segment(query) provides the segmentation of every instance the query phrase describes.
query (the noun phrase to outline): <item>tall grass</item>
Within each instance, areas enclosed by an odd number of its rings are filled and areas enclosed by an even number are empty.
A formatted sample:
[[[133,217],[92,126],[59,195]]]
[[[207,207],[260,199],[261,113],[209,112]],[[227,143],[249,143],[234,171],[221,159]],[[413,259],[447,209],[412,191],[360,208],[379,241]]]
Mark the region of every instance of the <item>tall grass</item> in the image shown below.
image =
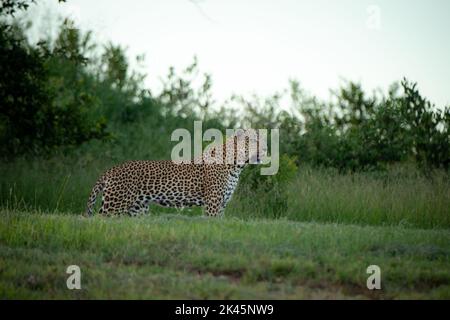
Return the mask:
[[[333,170],[301,168],[293,180],[281,190],[275,187],[272,191],[253,190],[242,181],[226,211],[225,215],[243,218],[284,218],[297,221],[312,221],[346,223],[369,225],[401,225],[425,228],[450,228],[450,179],[446,173],[440,172],[427,177],[410,168],[398,168],[382,173],[351,173],[343,174]],[[130,159],[158,159],[170,156],[167,151],[170,142],[153,138],[151,143],[142,138],[126,145],[120,143],[115,145],[94,142],[75,154],[58,156],[48,159],[18,160],[11,163],[0,164],[0,206],[7,209],[33,210],[79,214],[84,211],[87,198],[91,188],[103,170],[122,161]],[[150,209],[153,215],[162,212],[174,212],[175,209],[163,209],[153,205]],[[200,208],[185,212],[189,214],[201,214]],[[142,129],[135,129],[142,133],[151,131]]]
[[[295,179],[286,188],[286,194],[281,197],[281,201],[285,200],[286,210],[281,216],[291,220],[302,221],[314,221],[361,224],[378,225],[399,225],[427,228],[445,228],[450,227],[450,181],[448,175],[443,172],[436,172],[430,176],[426,176],[410,168],[398,168],[382,173],[352,173],[342,174],[334,170],[325,170],[306,168],[301,168]],[[277,196],[275,189],[273,195],[250,191],[243,185],[243,191],[231,205],[231,214],[241,217],[266,217],[277,210],[267,210],[266,206],[271,203],[266,199]],[[253,192],[254,196],[248,197]]]

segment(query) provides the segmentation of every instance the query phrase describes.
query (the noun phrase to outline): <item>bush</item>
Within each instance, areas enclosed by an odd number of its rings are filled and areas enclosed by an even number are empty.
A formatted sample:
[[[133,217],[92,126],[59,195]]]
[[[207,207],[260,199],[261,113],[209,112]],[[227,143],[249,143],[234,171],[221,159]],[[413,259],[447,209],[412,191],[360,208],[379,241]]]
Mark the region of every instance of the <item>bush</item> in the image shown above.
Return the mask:
[[[336,91],[334,101],[327,103],[320,102],[306,94],[296,82],[291,82],[290,93],[292,110],[282,110],[283,95],[275,95],[266,99],[255,97],[249,100],[241,97],[234,99],[245,107],[240,124],[249,123],[254,127],[279,128],[280,132],[282,152],[297,158],[298,162],[305,162],[318,167],[333,167],[343,171],[383,170],[394,163],[412,161],[424,169],[441,168],[448,169],[450,158],[450,108],[438,109],[431,105],[417,90],[416,85],[405,80],[401,83],[403,95],[398,95],[396,85],[392,86],[387,97],[372,96],[368,98],[359,84],[350,83]]]
[[[36,47],[29,46],[22,29],[18,26],[12,26],[2,22],[0,28],[0,134],[1,150],[3,157],[11,158],[21,154],[39,154],[48,153],[61,146],[75,146],[94,138],[102,138],[106,136],[106,124],[103,117],[94,118],[90,117],[90,110],[96,107],[97,102],[91,91],[92,80],[83,68],[84,58],[78,52],[81,40],[77,31],[66,25],[62,28],[54,49],[51,50],[43,43]]]
[[[230,205],[238,206],[236,211],[249,212],[253,212],[257,216],[275,218],[283,216],[287,209],[288,203],[287,192],[289,185],[296,177],[298,169],[295,163],[296,159],[283,154],[279,160],[279,170],[277,174],[273,175],[260,175],[261,166],[250,166],[242,173],[238,188],[235,193],[237,200]],[[247,199],[253,199],[250,203]]]
[[[404,126],[407,132],[410,137],[412,146],[411,153],[419,164],[425,167],[440,167],[448,169],[450,164],[450,106],[443,109],[436,109],[431,103],[421,96],[415,83],[411,84],[405,79],[402,83],[405,92],[405,96],[398,102]]]

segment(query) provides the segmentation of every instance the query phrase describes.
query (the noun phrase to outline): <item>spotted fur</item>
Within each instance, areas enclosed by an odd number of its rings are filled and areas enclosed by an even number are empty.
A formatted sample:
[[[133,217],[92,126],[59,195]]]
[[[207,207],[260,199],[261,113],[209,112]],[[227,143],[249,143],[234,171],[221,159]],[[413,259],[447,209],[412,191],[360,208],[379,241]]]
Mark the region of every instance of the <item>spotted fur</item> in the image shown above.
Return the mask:
[[[239,133],[228,139],[223,145],[210,148],[203,153],[201,161],[197,162],[193,161],[187,163],[175,162],[170,160],[156,161],[132,161],[121,164],[106,171],[95,184],[90,195],[87,206],[86,215],[92,215],[97,195],[103,193],[100,214],[107,215],[126,213],[133,216],[145,213],[149,210],[150,204],[157,204],[162,206],[178,208],[196,206],[204,206],[207,216],[221,216],[237,185],[240,174],[245,166],[250,160],[254,161],[264,155],[258,152],[259,143],[258,136],[254,130],[245,130],[244,135],[245,139],[244,148],[240,148],[241,144],[237,140]],[[223,159],[222,164],[214,163],[214,159]],[[265,148],[260,150],[265,153]]]

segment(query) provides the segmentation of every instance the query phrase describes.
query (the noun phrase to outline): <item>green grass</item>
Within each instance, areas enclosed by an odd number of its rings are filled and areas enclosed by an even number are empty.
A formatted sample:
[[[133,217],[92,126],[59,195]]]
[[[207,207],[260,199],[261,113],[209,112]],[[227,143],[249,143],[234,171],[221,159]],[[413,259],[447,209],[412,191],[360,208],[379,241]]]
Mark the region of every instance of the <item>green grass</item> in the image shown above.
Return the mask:
[[[324,170],[305,168],[300,168],[299,172],[292,182],[283,187],[285,191],[280,195],[275,189],[272,193],[252,191],[242,185],[242,192],[236,194],[227,212],[232,215],[242,218],[276,218],[281,217],[296,221],[306,221],[344,223],[367,225],[394,226],[398,225],[422,228],[450,228],[450,180],[448,174],[444,172],[435,172],[428,178],[411,168],[402,167],[385,172],[371,172],[341,174],[334,170]],[[278,212],[269,198],[278,197],[284,205]]]
[[[0,214],[0,298],[126,298],[200,298],[276,298],[373,298],[377,299],[428,298],[450,298],[450,231],[442,229],[421,229],[398,226],[388,227],[293,222],[286,220],[243,220],[235,218],[213,219],[175,215],[162,215],[137,218],[102,218],[97,216],[89,219],[76,215],[47,214],[2,210]],[[369,291],[366,287],[366,268],[373,264],[380,266],[382,273],[382,291]],[[66,267],[73,264],[80,266],[82,274],[82,290],[72,291],[66,288]]]

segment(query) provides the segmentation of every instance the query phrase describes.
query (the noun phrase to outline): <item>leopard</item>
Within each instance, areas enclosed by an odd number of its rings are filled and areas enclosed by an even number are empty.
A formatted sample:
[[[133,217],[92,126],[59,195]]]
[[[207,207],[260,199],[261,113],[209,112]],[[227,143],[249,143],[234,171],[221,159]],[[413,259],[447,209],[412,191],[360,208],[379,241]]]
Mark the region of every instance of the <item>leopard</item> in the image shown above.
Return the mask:
[[[212,144],[206,148],[199,158],[186,161],[162,160],[135,160],[122,163],[107,170],[102,174],[93,187],[88,199],[85,216],[93,216],[97,195],[102,194],[101,204],[99,214],[105,216],[128,214],[130,216],[140,216],[149,212],[150,205],[154,204],[165,207],[179,208],[202,207],[206,217],[221,217],[238,184],[239,178],[244,168],[249,164],[260,164],[262,159],[267,153],[267,145],[261,141],[258,131],[253,129],[239,129],[222,143]]]

